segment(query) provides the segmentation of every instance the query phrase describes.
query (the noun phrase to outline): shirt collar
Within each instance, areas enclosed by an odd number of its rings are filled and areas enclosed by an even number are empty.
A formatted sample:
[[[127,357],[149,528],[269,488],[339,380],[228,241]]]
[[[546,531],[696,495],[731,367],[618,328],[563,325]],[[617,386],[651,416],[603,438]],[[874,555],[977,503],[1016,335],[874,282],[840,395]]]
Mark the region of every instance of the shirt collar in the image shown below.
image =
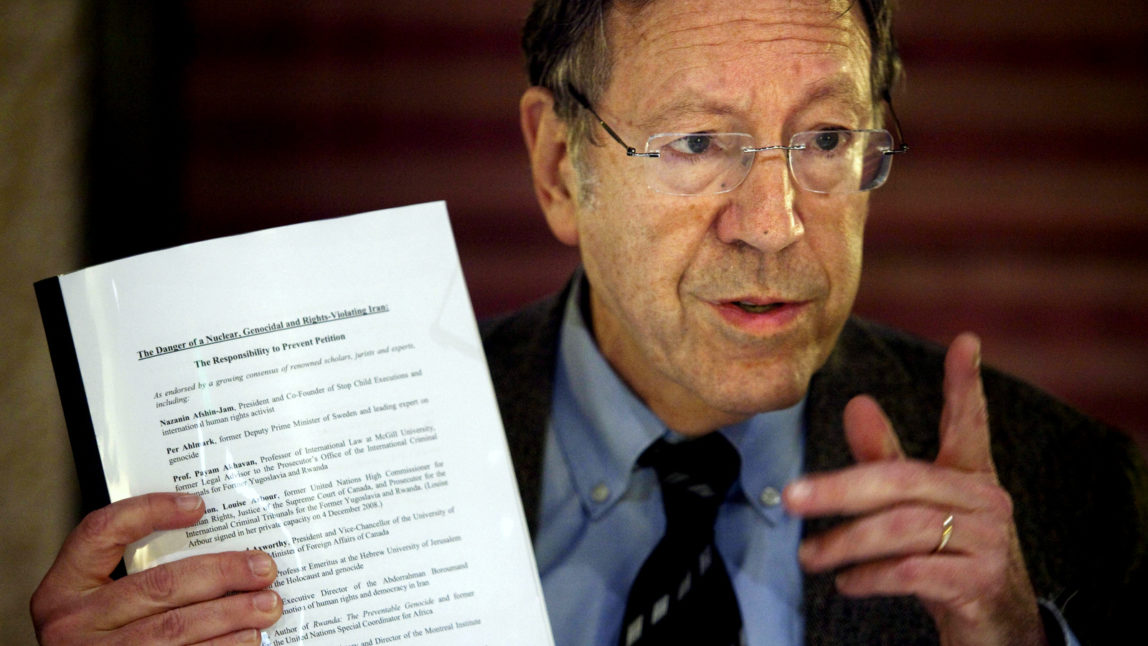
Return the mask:
[[[619,378],[599,351],[579,305],[586,285],[579,275],[566,303],[559,344],[552,421],[558,447],[570,473],[575,491],[588,515],[594,519],[607,512],[624,494],[637,459],[648,446],[661,436],[673,442],[683,438],[665,427]],[[742,461],[739,485],[749,503],[768,520],[776,520],[783,511],[778,503],[785,484],[800,475],[803,455],[803,400],[794,407],[761,414],[720,430],[738,450]]]

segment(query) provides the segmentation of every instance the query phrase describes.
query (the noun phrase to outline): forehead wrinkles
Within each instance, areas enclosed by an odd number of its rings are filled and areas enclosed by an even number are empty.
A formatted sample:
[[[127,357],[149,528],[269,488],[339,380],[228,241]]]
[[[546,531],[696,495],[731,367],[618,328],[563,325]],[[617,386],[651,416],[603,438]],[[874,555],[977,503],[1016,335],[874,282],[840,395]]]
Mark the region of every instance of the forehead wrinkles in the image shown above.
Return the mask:
[[[723,76],[741,64],[743,75],[747,70],[746,61],[776,57],[775,63],[785,61],[795,69],[776,69],[748,68],[756,81],[768,80],[779,73],[798,71],[821,75],[840,74],[851,64],[861,76],[854,80],[867,97],[869,46],[864,20],[857,9],[846,13],[846,3],[807,2],[798,0],[786,3],[774,2],[767,7],[721,5],[715,9],[702,6],[705,2],[678,3],[656,2],[638,10],[618,8],[611,12],[608,33],[614,73],[610,81],[626,76],[622,83],[639,81],[645,89],[640,94],[650,101],[661,87],[672,88],[684,79],[719,88],[743,79]]]
[[[727,0],[662,0],[636,3],[618,2],[612,3],[608,19],[621,18],[629,28],[637,31],[639,36],[661,33],[670,34],[685,31],[699,31],[705,28],[712,28],[723,34],[739,30],[756,30],[769,25],[788,27],[805,25],[813,28],[839,26],[851,26],[853,18],[859,26],[864,27],[864,18],[854,0],[745,0],[734,3]]]

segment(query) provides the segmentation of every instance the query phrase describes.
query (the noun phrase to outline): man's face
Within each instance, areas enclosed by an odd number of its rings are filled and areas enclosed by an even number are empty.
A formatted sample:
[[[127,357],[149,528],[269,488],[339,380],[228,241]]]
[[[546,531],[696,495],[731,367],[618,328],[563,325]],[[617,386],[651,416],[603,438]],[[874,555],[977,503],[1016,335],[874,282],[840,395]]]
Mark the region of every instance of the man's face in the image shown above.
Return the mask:
[[[782,152],[759,153],[745,182],[730,193],[687,197],[658,194],[647,187],[645,166],[659,160],[630,158],[600,131],[601,146],[585,146],[590,197],[574,210],[578,242],[591,290],[591,309],[596,339],[605,356],[636,393],[674,430],[695,434],[765,411],[791,406],[803,397],[812,374],[824,363],[851,309],[858,284],[868,194],[826,195],[807,192],[795,186]],[[874,125],[869,86],[869,43],[860,13],[845,13],[846,3],[776,0],[731,3],[717,0],[654,3],[637,13],[615,8],[607,26],[614,59],[609,87],[595,109],[629,143],[641,149],[649,135],[666,132],[747,132],[759,146],[788,143],[793,132],[831,128],[860,129]]]

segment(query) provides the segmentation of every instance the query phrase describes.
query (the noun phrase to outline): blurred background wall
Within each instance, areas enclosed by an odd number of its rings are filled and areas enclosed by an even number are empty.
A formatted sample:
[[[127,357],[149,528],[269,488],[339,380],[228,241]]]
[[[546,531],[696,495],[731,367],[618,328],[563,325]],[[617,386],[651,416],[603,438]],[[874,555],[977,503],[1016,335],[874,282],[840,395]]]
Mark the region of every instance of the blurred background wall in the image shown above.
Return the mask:
[[[100,261],[193,240],[419,201],[447,199],[474,305],[480,315],[502,311],[558,288],[578,260],[551,239],[534,202],[517,123],[517,99],[525,86],[516,35],[529,1],[475,2],[440,0],[277,0],[146,2],[119,0],[5,0],[0,6],[0,225],[4,241],[0,283],[6,343],[0,345],[0,472],[3,478],[0,633],[15,644],[32,642],[25,603],[76,513],[71,464],[31,289],[32,280]],[[895,101],[912,153],[898,159],[889,185],[874,194],[859,312],[945,343],[964,328],[984,336],[986,361],[1031,380],[1100,418],[1119,425],[1148,447],[1148,98],[1148,4],[1140,0],[1053,0],[1015,2],[903,0],[898,25],[908,76]]]
[[[69,449],[31,287],[32,281],[75,266],[80,256],[79,227],[83,203],[80,158],[86,121],[81,110],[83,81],[89,57],[80,42],[81,14],[78,0],[5,0],[0,3],[0,321],[0,487],[0,642],[17,645],[34,643],[27,609],[29,596],[56,553],[64,533],[75,523],[75,486]]]

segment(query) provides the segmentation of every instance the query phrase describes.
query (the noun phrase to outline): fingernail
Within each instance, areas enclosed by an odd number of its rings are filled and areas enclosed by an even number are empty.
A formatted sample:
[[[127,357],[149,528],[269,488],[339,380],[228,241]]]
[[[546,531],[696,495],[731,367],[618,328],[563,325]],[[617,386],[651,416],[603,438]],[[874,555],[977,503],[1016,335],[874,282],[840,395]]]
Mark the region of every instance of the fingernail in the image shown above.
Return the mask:
[[[177,508],[183,511],[190,511],[198,509],[202,503],[202,498],[196,495],[185,494],[177,497],[175,501]]]
[[[243,644],[260,644],[262,640],[259,630],[253,629],[249,629],[236,634],[236,642]]]
[[[270,557],[263,553],[256,552],[250,555],[248,559],[250,569],[252,573],[258,577],[266,577],[274,570],[274,562]]]
[[[810,498],[812,490],[811,484],[804,480],[796,480],[786,487],[785,494],[786,499],[790,502],[799,504],[804,502]]]
[[[257,593],[252,600],[254,605],[260,612],[270,612],[276,609],[279,602],[279,598],[277,594],[268,590]]]

